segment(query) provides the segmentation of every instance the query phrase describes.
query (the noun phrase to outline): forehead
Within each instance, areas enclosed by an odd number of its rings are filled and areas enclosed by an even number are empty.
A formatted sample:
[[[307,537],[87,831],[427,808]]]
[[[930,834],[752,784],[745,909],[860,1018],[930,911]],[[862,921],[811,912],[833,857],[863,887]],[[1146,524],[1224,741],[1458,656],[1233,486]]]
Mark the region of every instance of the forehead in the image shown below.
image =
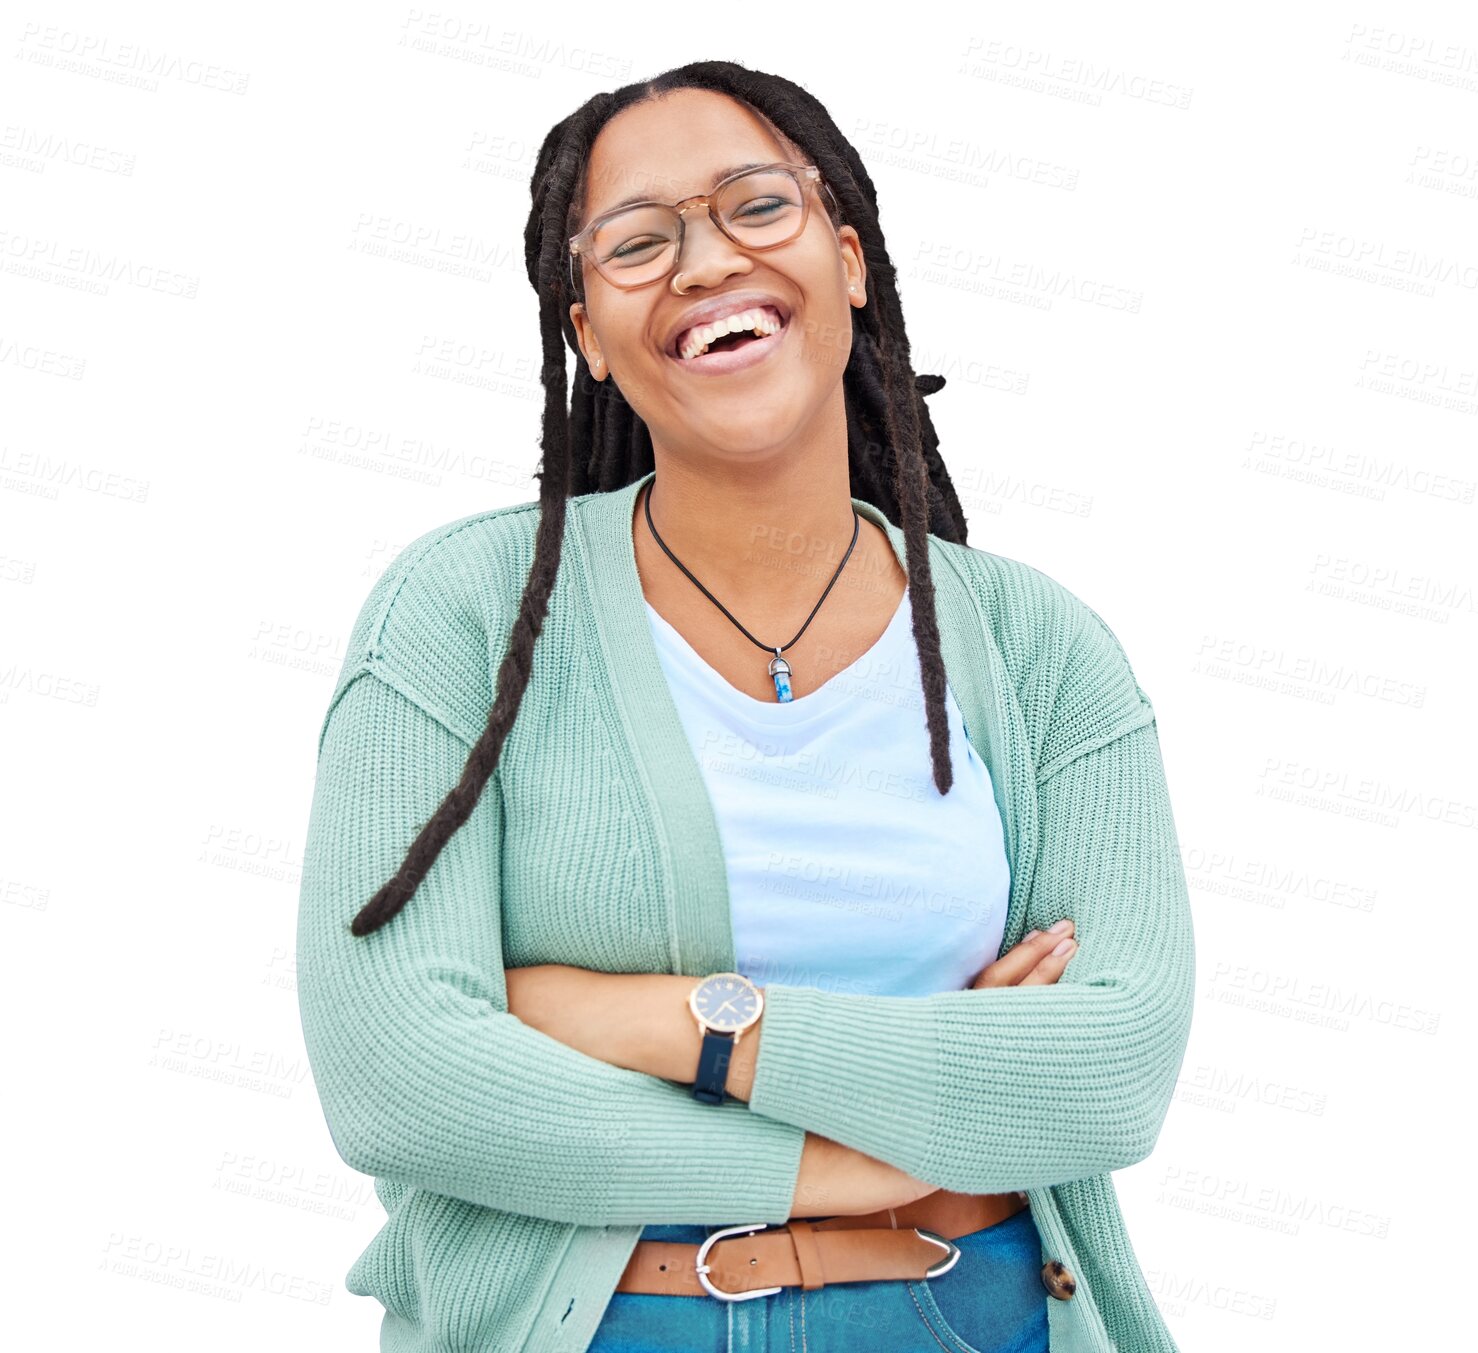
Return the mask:
[[[598,134],[589,158],[582,220],[588,220],[629,198],[671,202],[708,191],[720,177],[742,164],[788,161],[792,155],[761,118],[745,105],[714,91],[685,89],[623,109]]]

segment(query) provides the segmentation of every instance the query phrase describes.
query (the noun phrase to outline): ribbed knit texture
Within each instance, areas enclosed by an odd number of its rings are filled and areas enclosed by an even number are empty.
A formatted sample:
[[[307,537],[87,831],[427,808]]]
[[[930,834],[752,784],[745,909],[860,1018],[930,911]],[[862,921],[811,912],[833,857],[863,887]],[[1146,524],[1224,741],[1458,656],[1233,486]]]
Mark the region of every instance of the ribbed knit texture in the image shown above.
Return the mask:
[[[1065,764],[1041,785],[1043,853],[1034,887],[1033,924],[1071,915],[1080,948],[1070,964],[1072,979],[1052,985],[941,992],[911,1005],[878,997],[780,986],[766,993],[761,1049],[749,1103],[751,1110],[851,1144],[918,1177],[961,1192],[1000,1192],[1059,1182],[1128,1166],[1150,1154],[1169,1103],[1187,1035],[1192,992],[1184,957],[1190,941],[1188,917],[1176,904],[1183,882],[1154,728],[1146,725]]]
[[[392,563],[363,606],[322,724],[297,935],[303,1036],[332,1142],[347,1164],[374,1177],[388,1220],[348,1274],[348,1288],[386,1305],[381,1349],[583,1353],[644,1223],[782,1221],[788,1216],[806,1130],[821,1133],[951,1190],[1030,1190],[1046,1256],[1066,1263],[1081,1284],[1072,1302],[1049,1302],[1054,1350],[1174,1351],[1134,1257],[1108,1172],[1146,1157],[1163,1123],[1189,1032],[1194,964],[1189,905],[1151,706],[1113,635],[1093,611],[1040,571],[1000,556],[931,539],[945,665],[976,747],[992,769],[1012,856],[1012,894],[1003,951],[1028,930],[1071,915],[1081,947],[1058,985],[880,998],[769,984],[751,1101],[702,1106],[682,1086],[589,1059],[507,1014],[504,967],[557,962],[604,971],[705,973],[733,965],[721,847],[700,775],[665,687],[630,549],[634,486],[572,500],[559,577],[526,696],[493,783],[399,916],[363,940],[347,929],[354,912],[398,869],[410,840],[456,781],[491,706],[493,680],[532,555],[537,503],[477,515],[427,533]],[[901,533],[871,506],[857,501],[901,555]]]

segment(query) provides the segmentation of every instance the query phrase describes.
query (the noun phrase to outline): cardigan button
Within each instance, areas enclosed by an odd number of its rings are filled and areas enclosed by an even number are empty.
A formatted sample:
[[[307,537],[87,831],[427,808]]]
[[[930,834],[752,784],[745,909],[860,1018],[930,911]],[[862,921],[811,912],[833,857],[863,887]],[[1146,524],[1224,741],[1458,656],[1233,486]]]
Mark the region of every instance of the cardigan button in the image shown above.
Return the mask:
[[[1076,1280],[1071,1272],[1059,1261],[1054,1259],[1043,1265],[1041,1275],[1044,1286],[1052,1297],[1062,1300],[1068,1300],[1074,1295],[1076,1288]]]

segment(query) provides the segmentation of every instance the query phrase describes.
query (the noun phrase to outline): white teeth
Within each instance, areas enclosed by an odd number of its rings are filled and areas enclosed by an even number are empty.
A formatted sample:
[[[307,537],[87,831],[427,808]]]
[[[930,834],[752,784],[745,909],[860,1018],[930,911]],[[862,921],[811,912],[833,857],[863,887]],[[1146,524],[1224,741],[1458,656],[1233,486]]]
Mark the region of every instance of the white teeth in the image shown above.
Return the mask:
[[[682,338],[679,353],[680,359],[687,360],[702,355],[715,340],[728,333],[750,331],[765,336],[778,332],[784,325],[774,307],[763,306],[745,310],[710,323],[693,327]]]

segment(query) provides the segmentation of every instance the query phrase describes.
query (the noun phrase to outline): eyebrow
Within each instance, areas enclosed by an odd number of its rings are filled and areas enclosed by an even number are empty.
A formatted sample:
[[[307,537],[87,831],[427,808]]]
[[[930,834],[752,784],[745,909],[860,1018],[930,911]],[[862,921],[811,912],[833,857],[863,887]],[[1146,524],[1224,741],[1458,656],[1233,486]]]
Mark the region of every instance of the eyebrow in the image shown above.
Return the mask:
[[[648,194],[637,193],[628,196],[617,202],[603,208],[590,216],[591,220],[615,210],[638,203],[653,200]],[[769,161],[761,161],[733,165],[717,172],[713,181],[714,186],[731,175],[761,167]]]

